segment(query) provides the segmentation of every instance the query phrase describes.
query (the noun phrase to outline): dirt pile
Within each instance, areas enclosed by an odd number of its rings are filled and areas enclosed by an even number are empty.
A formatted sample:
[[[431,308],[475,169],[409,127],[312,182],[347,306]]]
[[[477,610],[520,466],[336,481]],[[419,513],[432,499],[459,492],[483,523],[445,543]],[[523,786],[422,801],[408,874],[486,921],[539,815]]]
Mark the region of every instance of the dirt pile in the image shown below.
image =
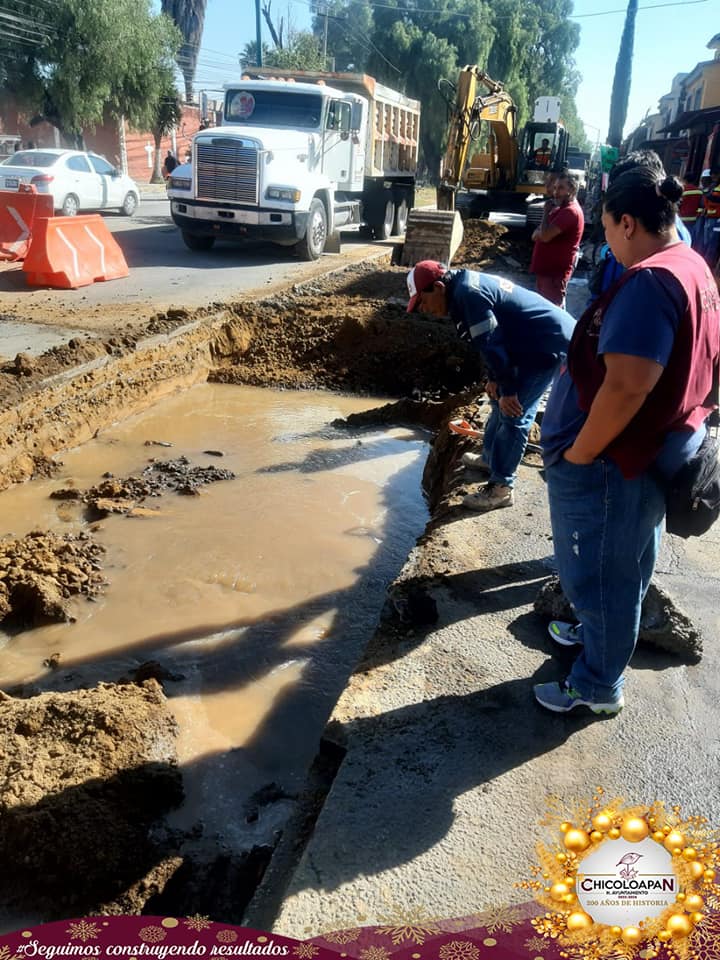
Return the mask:
[[[15,625],[29,627],[52,621],[72,621],[69,604],[72,597],[79,596],[94,598],[106,584],[101,572],[104,548],[95,542],[88,533],[59,536],[49,532],[35,531],[21,538],[5,538],[0,541],[0,622],[10,621]]]
[[[137,513],[139,504],[149,498],[159,497],[169,492],[185,495],[198,495],[201,485],[236,478],[232,471],[212,466],[194,466],[186,456],[166,461],[152,460],[139,476],[134,475],[121,479],[107,475],[101,483],[85,491],[73,487],[60,489],[51,493],[50,498],[67,501],[79,501],[87,505],[91,519],[95,519],[113,513]],[[206,451],[214,456],[219,451]],[[154,441],[148,441],[148,445],[152,445]]]
[[[172,861],[151,837],[153,822],[182,800],[182,784],[174,752],[175,725],[159,685],[151,679],[140,686],[103,685],[69,694],[47,694],[17,701],[0,693],[0,780],[4,785],[0,800],[0,862],[13,867],[0,872],[0,899],[7,910],[31,910],[47,919],[142,908],[153,887],[142,878],[172,870]]]

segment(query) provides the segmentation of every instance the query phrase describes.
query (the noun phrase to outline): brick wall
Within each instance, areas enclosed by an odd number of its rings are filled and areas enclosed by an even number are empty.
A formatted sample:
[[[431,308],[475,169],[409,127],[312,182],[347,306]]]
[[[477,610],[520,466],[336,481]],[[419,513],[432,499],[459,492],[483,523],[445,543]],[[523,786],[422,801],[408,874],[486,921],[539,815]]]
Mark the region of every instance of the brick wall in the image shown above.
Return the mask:
[[[18,134],[25,148],[31,144],[36,147],[57,147],[68,146],[57,128],[45,122],[33,126],[10,105],[4,104],[0,109],[0,134]],[[140,183],[148,183],[152,177],[154,162],[154,138],[151,133],[131,131],[125,123],[125,144],[128,174]],[[85,133],[86,148],[103,156],[114,165],[122,167],[122,151],[119,125],[116,121],[110,120],[94,131]],[[200,111],[198,105],[184,104],[183,109],[183,119],[173,136],[163,138],[161,144],[161,157],[165,157],[168,149],[172,149],[180,161],[184,160],[185,154],[189,149],[192,138],[200,126]]]

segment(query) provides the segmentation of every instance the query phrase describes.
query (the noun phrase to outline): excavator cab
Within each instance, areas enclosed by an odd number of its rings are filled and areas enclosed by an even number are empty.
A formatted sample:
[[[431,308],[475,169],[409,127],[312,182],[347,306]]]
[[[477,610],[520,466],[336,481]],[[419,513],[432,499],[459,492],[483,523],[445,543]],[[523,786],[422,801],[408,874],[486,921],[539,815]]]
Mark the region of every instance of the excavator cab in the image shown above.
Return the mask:
[[[568,137],[564,127],[558,122],[549,123],[529,122],[525,127],[519,150],[518,177],[518,188],[526,185],[541,186],[549,172],[558,172],[566,165]]]

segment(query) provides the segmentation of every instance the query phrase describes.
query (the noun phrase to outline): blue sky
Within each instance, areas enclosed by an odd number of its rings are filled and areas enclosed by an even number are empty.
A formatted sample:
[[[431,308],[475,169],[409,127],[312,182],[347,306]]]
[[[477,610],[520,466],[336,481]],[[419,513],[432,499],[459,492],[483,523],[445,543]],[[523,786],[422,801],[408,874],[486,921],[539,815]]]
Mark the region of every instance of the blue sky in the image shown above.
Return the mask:
[[[636,25],[634,65],[627,129],[635,127],[648,111],[654,112],[659,97],[669,91],[673,76],[679,72],[688,72],[700,61],[712,59],[713,53],[705,45],[720,29],[720,11],[717,0],[641,0]],[[581,27],[580,45],[576,53],[577,66],[584,77],[577,98],[579,114],[586,124],[587,135],[593,142],[606,136],[613,74],[623,25],[626,0],[575,0],[574,12]],[[255,0],[208,0],[205,29],[196,77],[198,89],[217,88],[237,77],[237,54],[245,44],[255,38]],[[310,21],[309,0],[273,0],[272,9],[275,20],[282,16],[297,29],[308,28]],[[264,38],[270,39],[264,26]]]

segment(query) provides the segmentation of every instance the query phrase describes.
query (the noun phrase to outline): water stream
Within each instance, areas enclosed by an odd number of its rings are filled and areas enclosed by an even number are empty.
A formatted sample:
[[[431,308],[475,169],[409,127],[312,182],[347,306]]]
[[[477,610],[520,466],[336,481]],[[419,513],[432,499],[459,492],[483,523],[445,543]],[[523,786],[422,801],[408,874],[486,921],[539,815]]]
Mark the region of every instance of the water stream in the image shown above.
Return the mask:
[[[34,481],[0,494],[0,531],[17,537],[37,528],[72,533],[89,527],[80,504],[49,499],[50,491],[73,484],[83,489],[98,483],[107,471],[120,478],[140,471],[150,458],[188,457],[194,464],[219,466],[234,471],[237,479],[207,485],[197,497],[170,494],[147,502],[160,510],[154,517],[110,516],[99,523],[93,535],[106,547],[104,571],[109,583],[99,602],[75,601],[76,623],[51,625],[12,635],[0,634],[0,688],[31,681],[43,689],[69,690],[130,674],[141,662],[157,659],[172,677],[163,684],[179,724],[178,752],[184,771],[188,800],[177,823],[189,824],[202,803],[207,826],[228,831],[225,801],[275,782],[285,791],[297,789],[317,748],[324,724],[377,621],[386,586],[400,568],[427,518],[419,487],[426,446],[423,436],[405,429],[352,433],[330,426],[332,420],[377,404],[369,399],[318,392],[290,392],[205,384],[174,396],[141,415],[106,429],[93,441],[62,456],[64,467],[53,480]],[[52,672],[42,663],[59,653],[59,668]],[[173,447],[145,446],[146,441],[164,441]],[[223,451],[220,459],[202,451]]]

